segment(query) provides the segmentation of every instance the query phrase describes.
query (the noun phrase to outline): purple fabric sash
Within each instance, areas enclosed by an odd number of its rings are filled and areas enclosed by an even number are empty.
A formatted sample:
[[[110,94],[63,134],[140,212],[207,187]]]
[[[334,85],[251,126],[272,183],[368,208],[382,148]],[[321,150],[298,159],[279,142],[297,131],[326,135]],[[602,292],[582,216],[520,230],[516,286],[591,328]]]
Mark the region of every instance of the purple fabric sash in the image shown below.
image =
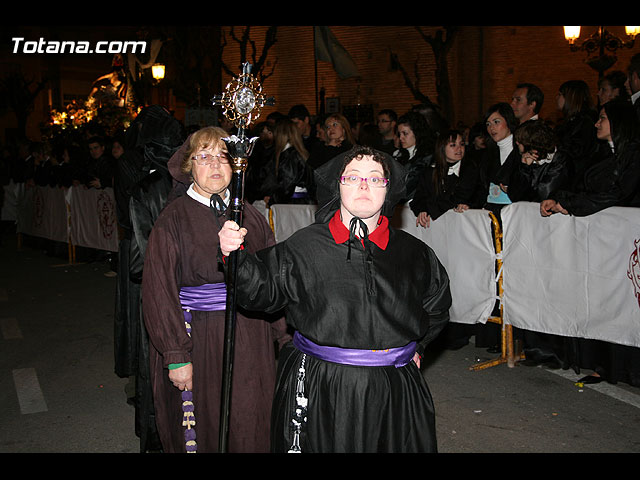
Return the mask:
[[[416,342],[410,342],[407,346],[378,350],[352,349],[348,348],[334,347],[317,345],[296,331],[293,338],[294,345],[302,352],[326,361],[348,365],[365,366],[389,366],[393,365],[397,368],[407,365],[413,358],[416,351]]]
[[[293,199],[307,198],[308,196],[308,192],[294,192],[291,197]]]
[[[181,287],[179,295],[180,301],[183,309],[186,323],[190,323],[191,319],[191,315],[190,310],[203,311],[214,311],[225,310],[226,306],[226,287],[225,283],[214,283],[188,287]]]

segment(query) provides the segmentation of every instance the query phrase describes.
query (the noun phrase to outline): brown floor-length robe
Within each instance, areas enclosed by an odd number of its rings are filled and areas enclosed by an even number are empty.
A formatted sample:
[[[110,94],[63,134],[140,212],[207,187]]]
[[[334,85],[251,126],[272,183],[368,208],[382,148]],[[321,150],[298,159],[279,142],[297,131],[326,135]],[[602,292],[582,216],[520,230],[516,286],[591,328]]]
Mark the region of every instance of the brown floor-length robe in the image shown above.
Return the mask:
[[[218,439],[224,329],[224,311],[210,312],[192,312],[191,337],[187,334],[183,313],[179,300],[179,287],[224,282],[223,272],[218,263],[218,230],[228,217],[216,218],[209,207],[186,195],[171,202],[160,215],[150,236],[145,258],[142,290],[144,318],[151,344],[150,353],[151,374],[158,432],[165,452],[185,452],[185,445],[181,391],[168,380],[168,365],[174,363],[193,362],[193,391],[198,452],[218,452]],[[256,313],[244,315],[239,309],[237,319],[228,448],[230,452],[269,452],[270,414],[275,383],[276,343],[283,344],[287,339],[285,320]],[[245,205],[243,223],[249,230],[244,247],[251,252],[273,244],[274,237],[264,217],[250,205]]]

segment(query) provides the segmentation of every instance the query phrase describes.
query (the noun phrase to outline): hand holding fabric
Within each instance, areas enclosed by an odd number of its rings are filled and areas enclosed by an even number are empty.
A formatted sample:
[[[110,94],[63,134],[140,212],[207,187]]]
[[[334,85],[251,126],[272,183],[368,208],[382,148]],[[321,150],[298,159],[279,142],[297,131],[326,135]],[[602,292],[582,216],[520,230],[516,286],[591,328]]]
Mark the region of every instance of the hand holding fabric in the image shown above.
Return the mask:
[[[568,211],[558,202],[552,199],[546,199],[541,202],[540,207],[540,212],[543,217],[549,216],[555,213],[561,213],[567,215]]]
[[[424,228],[429,228],[431,219],[427,212],[420,212],[417,217],[416,220],[416,226],[421,226]]]

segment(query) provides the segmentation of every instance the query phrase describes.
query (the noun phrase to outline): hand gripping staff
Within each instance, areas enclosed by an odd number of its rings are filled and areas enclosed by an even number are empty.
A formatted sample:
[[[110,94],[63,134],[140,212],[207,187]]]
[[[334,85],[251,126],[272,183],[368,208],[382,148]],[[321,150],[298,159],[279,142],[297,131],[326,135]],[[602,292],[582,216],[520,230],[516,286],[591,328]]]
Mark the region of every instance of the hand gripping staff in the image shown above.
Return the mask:
[[[238,128],[237,134],[223,139],[226,145],[231,158],[232,176],[231,185],[230,218],[241,227],[244,202],[244,181],[248,158],[258,137],[248,138],[245,134],[248,127],[260,114],[261,107],[275,104],[273,97],[268,98],[263,95],[261,84],[251,75],[251,64],[243,63],[241,74],[228,83],[223,94],[214,96],[211,104],[222,106],[224,116]],[[227,293],[225,319],[225,330],[223,356],[223,377],[222,381],[219,441],[219,453],[227,453],[231,394],[231,384],[233,369],[236,317],[236,303],[237,251],[233,251],[228,258]]]

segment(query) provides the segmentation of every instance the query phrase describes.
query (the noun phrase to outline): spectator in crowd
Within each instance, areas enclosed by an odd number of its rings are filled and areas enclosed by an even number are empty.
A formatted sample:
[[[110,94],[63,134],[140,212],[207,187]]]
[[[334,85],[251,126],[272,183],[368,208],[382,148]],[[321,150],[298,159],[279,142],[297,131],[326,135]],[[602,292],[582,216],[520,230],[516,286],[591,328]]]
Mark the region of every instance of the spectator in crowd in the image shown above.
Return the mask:
[[[327,116],[324,121],[325,139],[324,143],[317,146],[310,152],[307,164],[313,169],[318,168],[339,154],[344,152],[350,150],[355,143],[349,121],[342,114],[334,113]]]
[[[486,125],[480,121],[470,126],[467,138],[467,143],[465,153],[466,157],[473,160],[479,167],[479,158],[486,147],[487,141],[487,136]]]
[[[398,137],[401,148],[397,149],[393,155],[405,168],[407,173],[406,188],[406,196],[402,201],[407,201],[414,196],[419,179],[422,175],[425,169],[430,166],[433,160],[433,154],[435,146],[435,138],[424,116],[415,111],[410,111],[398,118],[397,127]]]
[[[257,124],[253,131],[258,138],[249,157],[247,169],[245,173],[245,198],[251,204],[257,200],[263,200],[264,192],[262,191],[267,165],[273,157],[274,153],[274,125],[266,121]]]
[[[113,187],[113,181],[115,170],[115,162],[112,156],[106,150],[106,145],[105,140],[101,137],[94,136],[88,140],[89,158],[87,166],[87,186],[99,189],[109,187]]]
[[[633,105],[637,115],[640,119],[640,52],[632,57],[627,72],[627,79],[625,84],[626,90],[631,99]]]
[[[479,183],[477,166],[474,162],[466,160],[465,155],[466,149],[463,140],[462,133],[456,130],[442,132],[436,141],[433,166],[426,167],[419,180],[414,197],[409,205],[416,216],[416,224],[425,228],[429,227],[431,222],[450,210],[462,212],[470,208],[479,208],[476,191]]]
[[[293,121],[301,133],[305,148],[307,152],[311,152],[320,141],[316,133],[316,127],[312,121],[311,116],[307,108],[303,103],[292,106],[288,113],[288,117]]]
[[[35,142],[32,142],[27,139],[18,140],[17,147],[17,153],[12,170],[12,177],[15,183],[33,184],[34,168],[35,170],[34,161],[34,157],[32,153],[32,148]]]
[[[307,164],[308,153],[306,149],[299,129],[293,121],[286,117],[279,120],[274,127],[274,154],[267,165],[262,188],[265,196],[264,201],[269,206],[279,203],[314,203],[314,195],[312,171]]]
[[[595,159],[597,152],[597,139],[595,129],[595,125],[597,114],[594,107],[593,99],[587,84],[581,80],[570,80],[561,84],[557,97],[557,105],[563,117],[561,122],[556,126],[557,148],[566,157],[569,179],[571,183],[579,182],[583,174]]]
[[[542,120],[530,120],[520,125],[514,135],[515,141],[521,155],[521,162],[514,166],[509,185],[509,197],[514,202],[520,201],[539,202],[548,198],[553,192],[564,187],[568,182],[566,160],[563,156],[563,152],[557,153],[555,134],[552,127],[546,122]]]
[[[615,98],[620,98],[624,100],[629,100],[629,96],[626,89],[625,84],[628,75],[621,71],[612,71],[600,79],[598,83],[598,92],[597,94],[600,106]]]
[[[124,147],[125,143],[123,135],[118,135],[112,140],[111,145],[111,156],[117,161],[121,156],[124,152]]]
[[[377,120],[377,125],[380,136],[380,142],[377,149],[391,155],[396,149],[394,142],[395,136],[396,136],[397,122],[398,117],[395,111],[391,109],[383,109],[378,113]]]
[[[58,187],[68,188],[72,186],[78,186],[82,184],[85,178],[83,171],[83,163],[80,148],[72,144],[63,144],[55,148],[55,155],[58,160],[53,170],[53,175],[55,183]]]
[[[34,160],[33,180],[35,185],[42,186],[55,186],[55,179],[53,176],[53,170],[56,162],[52,159],[49,144],[42,142],[36,142],[32,145],[31,154]]]
[[[639,122],[630,103],[623,100],[613,100],[606,103],[601,109],[598,121],[595,126],[597,139],[606,143],[602,144],[603,155],[601,159],[585,171],[576,187],[570,190],[560,190],[553,193],[541,203],[540,209],[542,216],[551,216],[554,212],[579,216],[586,216],[612,206],[625,206],[640,207],[640,131]]]
[[[514,165],[520,161],[519,152],[514,143],[513,133],[519,124],[511,107],[508,103],[502,102],[491,106],[485,114],[484,121],[488,135],[487,146],[480,161],[480,175],[481,189],[487,193],[485,207],[494,213],[498,213],[503,206],[511,203],[508,193],[508,187]]]
[[[421,114],[427,122],[429,134],[432,136],[432,141],[435,142],[435,138],[439,132],[447,130],[450,128],[448,121],[444,118],[438,105],[431,103],[421,103],[411,107],[411,111]]]
[[[517,85],[512,97],[511,106],[518,121],[521,124],[529,120],[533,120],[537,119],[544,102],[544,95],[541,89],[535,85],[530,83],[521,83]]]

